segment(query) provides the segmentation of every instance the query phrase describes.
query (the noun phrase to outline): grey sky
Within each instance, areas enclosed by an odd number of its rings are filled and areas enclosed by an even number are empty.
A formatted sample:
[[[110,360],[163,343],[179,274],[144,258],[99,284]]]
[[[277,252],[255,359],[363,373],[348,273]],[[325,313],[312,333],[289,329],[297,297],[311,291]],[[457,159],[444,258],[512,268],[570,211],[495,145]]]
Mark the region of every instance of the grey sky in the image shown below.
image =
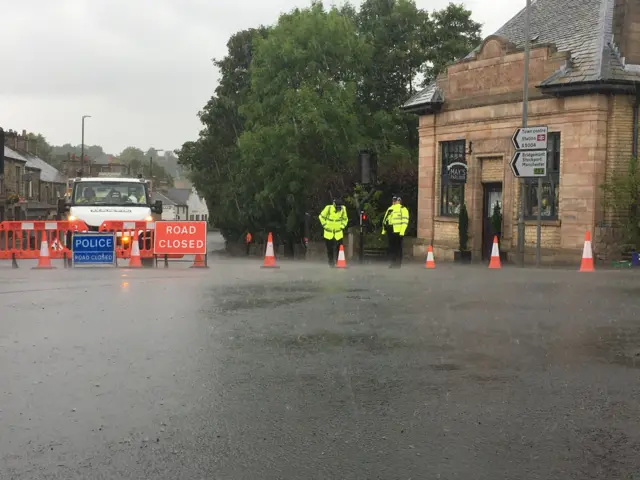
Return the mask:
[[[227,38],[236,31],[255,26],[274,23],[281,12],[309,5],[309,0],[25,0],[20,2],[0,1],[3,20],[0,29],[0,42],[4,46],[0,77],[0,126],[6,129],[27,130],[42,133],[52,144],[79,143],[82,114],[93,115],[86,122],[85,143],[102,145],[107,152],[118,153],[127,146],[134,145],[143,148],[176,149],[186,140],[196,139],[200,126],[196,114],[211,95],[216,85],[217,73],[211,63],[211,58],[224,56]],[[469,0],[463,3],[474,12],[474,19],[484,25],[484,35],[492,33],[524,6],[525,0]],[[416,0],[419,6],[431,11],[446,6],[448,0]]]

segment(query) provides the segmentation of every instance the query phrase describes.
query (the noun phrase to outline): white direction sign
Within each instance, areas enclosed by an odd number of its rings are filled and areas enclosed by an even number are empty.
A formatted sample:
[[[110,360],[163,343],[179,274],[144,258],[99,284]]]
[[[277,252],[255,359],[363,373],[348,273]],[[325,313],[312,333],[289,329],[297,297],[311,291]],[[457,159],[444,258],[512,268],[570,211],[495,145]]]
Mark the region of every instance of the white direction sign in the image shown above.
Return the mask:
[[[536,126],[534,127],[529,127],[517,128],[512,138],[512,142],[516,150],[547,150],[548,126]]]
[[[542,177],[546,176],[547,162],[547,150],[538,150],[536,151],[516,151],[510,163],[510,165],[515,177]]]

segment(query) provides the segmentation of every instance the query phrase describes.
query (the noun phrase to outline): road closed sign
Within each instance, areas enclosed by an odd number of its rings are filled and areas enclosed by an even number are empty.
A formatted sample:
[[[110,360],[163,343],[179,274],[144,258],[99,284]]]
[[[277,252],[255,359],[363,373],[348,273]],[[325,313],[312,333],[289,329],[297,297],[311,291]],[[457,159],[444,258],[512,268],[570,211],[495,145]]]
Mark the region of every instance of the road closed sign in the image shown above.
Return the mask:
[[[207,223],[203,221],[159,221],[155,223],[154,250],[155,255],[202,255],[206,254]]]

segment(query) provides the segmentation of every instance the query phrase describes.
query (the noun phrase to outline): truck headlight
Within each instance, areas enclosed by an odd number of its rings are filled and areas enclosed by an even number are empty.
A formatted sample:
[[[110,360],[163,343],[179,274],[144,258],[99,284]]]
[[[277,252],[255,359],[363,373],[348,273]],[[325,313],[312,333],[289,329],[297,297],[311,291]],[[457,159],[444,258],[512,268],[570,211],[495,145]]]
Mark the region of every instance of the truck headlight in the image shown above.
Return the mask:
[[[68,217],[68,221],[76,221],[77,219],[78,218],[72,215],[69,215]]]
[[[146,222],[152,222],[154,220],[152,216],[147,216],[145,219]]]

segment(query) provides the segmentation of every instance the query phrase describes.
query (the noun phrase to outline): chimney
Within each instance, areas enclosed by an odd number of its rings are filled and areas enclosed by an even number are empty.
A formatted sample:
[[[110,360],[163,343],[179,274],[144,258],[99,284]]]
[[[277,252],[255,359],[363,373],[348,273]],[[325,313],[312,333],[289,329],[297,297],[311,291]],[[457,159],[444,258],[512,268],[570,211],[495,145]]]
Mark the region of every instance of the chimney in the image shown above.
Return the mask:
[[[27,151],[28,147],[28,139],[26,135],[26,131],[24,129],[22,134],[16,134],[16,149],[23,151]]]
[[[618,47],[621,55],[625,60],[625,64],[640,65],[640,3],[636,0],[615,0],[614,7],[613,28],[614,42]]]

